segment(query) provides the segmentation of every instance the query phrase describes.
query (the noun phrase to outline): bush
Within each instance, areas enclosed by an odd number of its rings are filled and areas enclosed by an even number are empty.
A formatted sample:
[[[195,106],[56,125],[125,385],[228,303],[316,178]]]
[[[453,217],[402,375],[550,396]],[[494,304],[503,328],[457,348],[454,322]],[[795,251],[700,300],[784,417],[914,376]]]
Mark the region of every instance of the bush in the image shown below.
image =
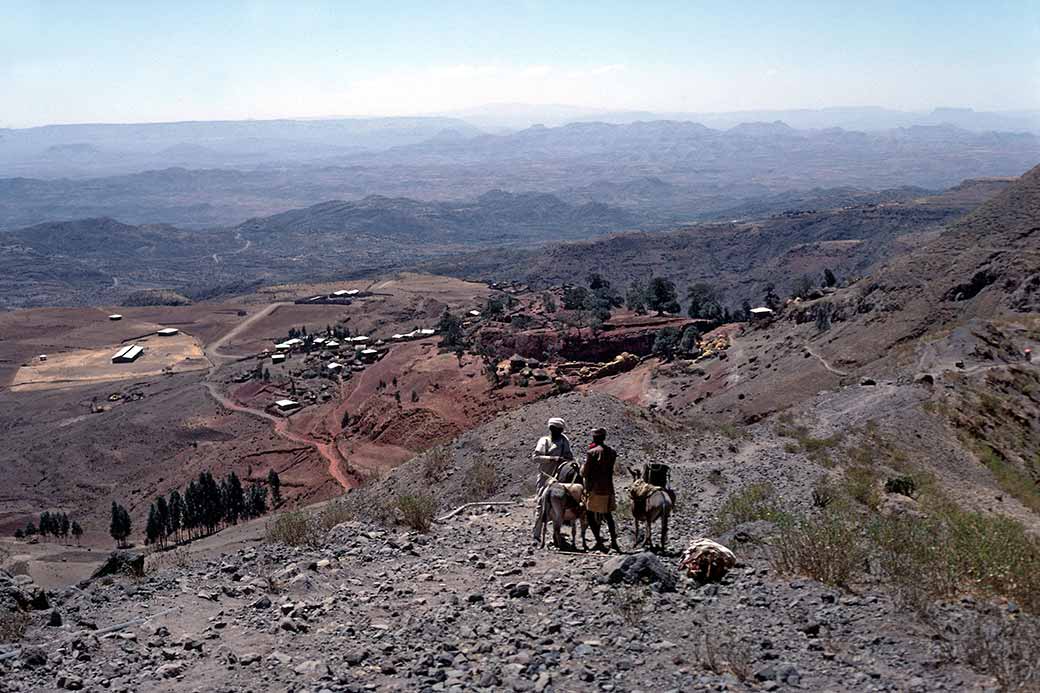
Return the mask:
[[[630,628],[639,628],[643,620],[646,607],[646,595],[645,590],[637,587],[630,587],[617,590],[613,604],[615,609],[624,624]]]
[[[915,498],[916,488],[916,483],[913,477],[907,476],[888,478],[885,483],[885,489],[886,493],[903,495],[911,498]]]
[[[0,611],[0,643],[13,643],[22,639],[31,621],[30,615],[26,612],[17,610],[13,611]]]
[[[1040,645],[1040,623],[1033,619],[1007,618],[999,614],[979,614],[971,625],[960,644],[959,658],[981,673],[994,677],[1002,691],[1040,691]]]
[[[281,514],[268,522],[266,528],[266,537],[269,542],[275,542],[293,546],[320,546],[324,541],[326,531],[320,525],[316,515],[298,510]]]
[[[429,481],[439,481],[445,477],[453,464],[453,456],[449,448],[443,445],[439,445],[425,452],[422,457],[422,470],[423,478]]]
[[[898,594],[906,604],[920,610],[936,599],[952,597],[964,591],[993,595],[1015,600],[1024,611],[1040,614],[1040,540],[1027,533],[1022,524],[1006,516],[965,511],[948,502],[940,501],[927,517],[878,518],[871,528],[871,535],[879,550],[883,574],[897,587]]]
[[[845,469],[845,490],[848,496],[871,509],[877,509],[880,504],[880,496],[877,484],[877,477],[872,469],[862,466],[856,466]]]
[[[466,498],[472,501],[486,500],[495,493],[497,486],[497,471],[493,463],[485,458],[479,458],[470,465],[465,476]]]
[[[711,528],[717,535],[745,522],[764,520],[784,525],[790,521],[790,515],[780,509],[774,486],[767,483],[760,483],[749,485],[730,495],[722,505]]]
[[[867,556],[867,551],[856,527],[835,513],[824,513],[815,518],[800,521],[785,527],[773,548],[772,561],[775,570],[782,574],[801,574],[825,584],[847,588],[855,575],[863,569]]]
[[[405,494],[397,497],[397,506],[406,525],[421,533],[427,533],[430,529],[434,520],[435,503],[431,495],[420,494]]]

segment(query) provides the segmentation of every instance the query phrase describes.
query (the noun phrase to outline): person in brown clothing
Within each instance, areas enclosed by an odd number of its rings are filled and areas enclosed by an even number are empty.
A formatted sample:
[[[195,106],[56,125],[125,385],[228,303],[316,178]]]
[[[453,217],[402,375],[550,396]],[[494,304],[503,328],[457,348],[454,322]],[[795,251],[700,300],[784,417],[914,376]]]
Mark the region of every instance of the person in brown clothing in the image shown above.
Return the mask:
[[[616,528],[612,514],[616,507],[615,493],[613,479],[617,452],[605,444],[606,432],[604,428],[596,428],[592,434],[593,440],[587,452],[586,460],[581,470],[585,485],[587,510],[590,514],[590,523],[596,542],[596,550],[607,551],[601,536],[601,523],[605,519],[610,533],[612,550],[621,553],[617,541]]]

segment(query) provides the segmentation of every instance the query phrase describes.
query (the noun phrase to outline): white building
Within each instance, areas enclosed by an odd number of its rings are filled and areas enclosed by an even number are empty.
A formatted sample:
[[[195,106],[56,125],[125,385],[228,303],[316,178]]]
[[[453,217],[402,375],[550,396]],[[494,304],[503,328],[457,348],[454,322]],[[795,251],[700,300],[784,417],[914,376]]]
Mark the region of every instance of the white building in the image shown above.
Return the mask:
[[[751,318],[753,320],[766,319],[772,317],[775,311],[767,307],[757,307],[750,310]]]
[[[112,314],[107,317],[111,321],[117,321],[122,320],[123,316],[120,314]]]
[[[330,373],[335,374],[340,373],[344,368],[343,364],[336,362],[330,362],[326,367]]]
[[[275,401],[274,405],[280,412],[290,412],[300,408],[301,405],[296,401],[289,399],[282,399]]]
[[[179,329],[170,327],[164,328],[157,331],[157,335],[163,337],[175,336],[175,335],[179,334]]]
[[[285,363],[287,356],[283,353],[272,354],[271,359],[272,363],[276,364]]]
[[[111,359],[112,363],[129,363],[134,361],[141,356],[143,352],[143,348],[137,345],[132,344],[123,347],[114,354]]]

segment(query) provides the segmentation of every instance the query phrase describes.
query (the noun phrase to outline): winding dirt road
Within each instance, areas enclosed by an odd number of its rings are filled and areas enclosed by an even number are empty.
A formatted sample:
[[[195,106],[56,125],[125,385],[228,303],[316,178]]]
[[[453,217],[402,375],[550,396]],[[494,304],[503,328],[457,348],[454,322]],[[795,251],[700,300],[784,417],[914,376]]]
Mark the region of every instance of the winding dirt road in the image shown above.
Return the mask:
[[[345,491],[357,485],[343,472],[342,463],[345,463],[334,444],[320,440],[292,431],[289,426],[290,419],[276,416],[265,411],[249,407],[234,401],[222,393],[211,379],[220,365],[240,358],[222,353],[221,349],[231,340],[241,334],[256,322],[268,316],[280,307],[293,304],[282,302],[276,302],[267,306],[240,323],[216,340],[205,347],[205,352],[211,363],[211,367],[203,384],[210,396],[225,408],[269,421],[277,434],[285,439],[312,447],[328,462],[328,473]]]

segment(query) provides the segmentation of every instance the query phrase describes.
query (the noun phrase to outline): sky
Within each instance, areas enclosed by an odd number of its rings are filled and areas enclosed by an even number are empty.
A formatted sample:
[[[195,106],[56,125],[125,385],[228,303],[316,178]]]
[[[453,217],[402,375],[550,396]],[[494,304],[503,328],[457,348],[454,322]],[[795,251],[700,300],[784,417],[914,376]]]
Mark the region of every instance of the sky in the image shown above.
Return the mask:
[[[406,1],[278,2],[109,0],[91,1],[0,0],[0,128],[80,122],[127,122],[360,115],[403,115],[458,111],[489,103],[565,104],[598,109],[703,112],[872,105],[904,110],[925,110],[945,106],[995,110],[1040,109],[1040,3],[1036,1],[853,2],[849,0],[749,2],[560,1],[410,2]]]

